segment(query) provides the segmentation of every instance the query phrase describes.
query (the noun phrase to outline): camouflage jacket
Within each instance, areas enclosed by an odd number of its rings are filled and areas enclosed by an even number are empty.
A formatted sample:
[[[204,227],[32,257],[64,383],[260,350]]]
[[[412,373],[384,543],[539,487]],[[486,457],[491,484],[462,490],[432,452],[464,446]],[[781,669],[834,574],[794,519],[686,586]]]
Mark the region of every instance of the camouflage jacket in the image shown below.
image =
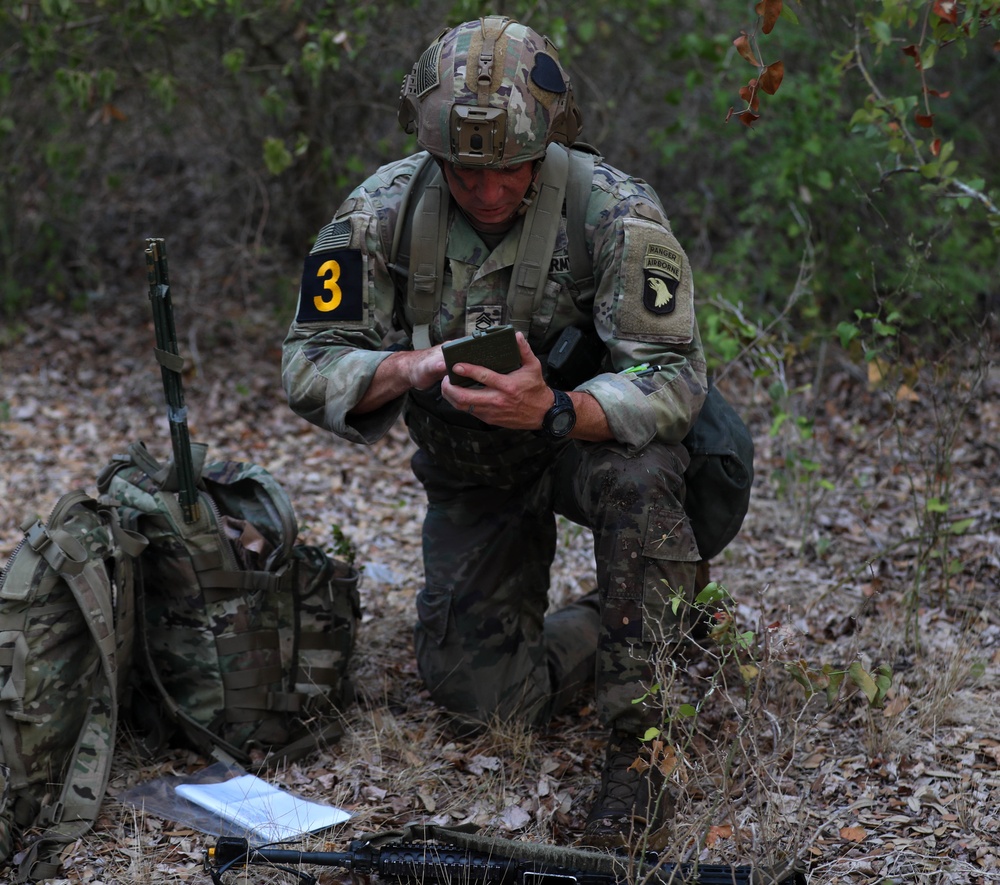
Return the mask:
[[[561,218],[544,295],[532,321],[529,342],[536,354],[546,354],[566,325],[595,330],[607,350],[603,371],[575,388],[595,397],[605,412],[616,441],[635,452],[654,440],[678,444],[698,415],[706,390],[705,361],[694,312],[694,290],[689,262],[671,230],[657,195],[649,185],[598,161],[584,221],[587,250],[592,257],[594,285],[582,292],[569,272],[566,216]],[[282,378],[291,408],[309,421],[353,442],[372,443],[384,435],[400,415],[405,396],[367,414],[351,415],[390,346],[410,348],[405,293],[398,294],[388,262],[406,185],[426,155],[418,154],[384,166],[353,191],[319,235],[304,267],[298,310],[283,345]],[[453,203],[448,221],[447,265],[441,302],[430,326],[431,344],[467,335],[486,317],[493,323],[508,321],[505,304],[523,221],[519,221],[491,250]]]

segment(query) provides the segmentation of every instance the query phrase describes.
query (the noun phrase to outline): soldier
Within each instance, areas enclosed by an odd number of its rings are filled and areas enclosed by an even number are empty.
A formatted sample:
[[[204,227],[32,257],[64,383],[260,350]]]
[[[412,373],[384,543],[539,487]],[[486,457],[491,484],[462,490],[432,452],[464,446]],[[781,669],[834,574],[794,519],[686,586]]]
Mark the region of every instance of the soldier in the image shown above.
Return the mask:
[[[552,44],[525,25],[492,15],[448,30],[424,51],[403,83],[398,119],[423,152],[383,167],[346,198],[306,259],[297,313],[283,346],[283,385],[296,413],[350,441],[372,444],[403,414],[418,449],[411,464],[429,499],[423,530],[425,584],[416,597],[415,646],[420,672],[433,697],[461,723],[486,723],[498,716],[543,725],[584,686],[594,681],[599,715],[610,731],[601,783],[583,839],[600,846],[620,845],[663,824],[669,802],[656,766],[641,774],[634,766],[645,730],[662,723],[662,710],[650,692],[658,659],[682,633],[676,597],[691,599],[699,553],[684,506],[686,451],[681,444],[706,396],[705,360],[695,320],[691,269],[653,189],[574,144],[582,123],[568,77]],[[556,545],[556,513],[593,530],[598,590],[547,616],[549,573]],[[468,362],[447,373],[442,343],[504,324],[514,325],[520,368],[505,374]]]

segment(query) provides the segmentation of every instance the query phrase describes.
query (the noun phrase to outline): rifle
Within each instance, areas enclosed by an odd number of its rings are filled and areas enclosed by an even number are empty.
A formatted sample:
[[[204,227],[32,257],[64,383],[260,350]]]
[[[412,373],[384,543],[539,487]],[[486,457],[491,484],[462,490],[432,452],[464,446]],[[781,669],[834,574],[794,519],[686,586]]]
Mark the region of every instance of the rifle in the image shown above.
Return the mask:
[[[253,865],[269,866],[295,876],[305,885],[316,885],[317,877],[287,865],[311,864],[345,869],[355,876],[374,876],[387,882],[432,885],[638,885],[643,882],[652,885],[805,885],[804,873],[796,870],[766,875],[748,866],[662,863],[653,852],[640,859],[583,850],[549,847],[552,859],[547,860],[527,843],[506,843],[507,853],[474,849],[457,845],[401,840],[374,845],[371,841],[354,840],[347,851],[308,851],[271,847],[252,847],[245,838],[221,837],[208,853],[208,866],[214,885],[226,885],[222,877],[228,871]],[[522,852],[512,847],[521,846]]]
[[[183,360],[179,355],[174,322],[167,264],[165,241],[160,238],[147,238],[145,254],[156,341],[155,356],[160,365],[168,415],[173,453],[179,491],[178,497],[185,523],[192,524],[199,519],[198,494],[183,392],[182,376]]]

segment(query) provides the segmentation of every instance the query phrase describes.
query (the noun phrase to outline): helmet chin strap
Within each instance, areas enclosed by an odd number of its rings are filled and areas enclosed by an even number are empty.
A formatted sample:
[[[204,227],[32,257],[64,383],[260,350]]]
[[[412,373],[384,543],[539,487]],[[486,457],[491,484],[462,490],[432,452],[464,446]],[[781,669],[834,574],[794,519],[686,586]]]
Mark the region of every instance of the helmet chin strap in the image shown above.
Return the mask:
[[[519,205],[512,215],[512,219],[523,216],[531,206],[538,194],[539,190],[539,186],[538,182],[544,157],[534,161],[534,168],[532,178],[528,188],[521,200]]]

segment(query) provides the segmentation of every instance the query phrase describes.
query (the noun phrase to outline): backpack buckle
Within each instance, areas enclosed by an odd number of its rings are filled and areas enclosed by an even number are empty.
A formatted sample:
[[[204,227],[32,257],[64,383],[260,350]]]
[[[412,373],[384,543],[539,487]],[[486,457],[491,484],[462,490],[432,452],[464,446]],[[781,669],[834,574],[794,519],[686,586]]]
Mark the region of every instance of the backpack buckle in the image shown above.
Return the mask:
[[[46,527],[39,520],[35,520],[33,524],[21,526],[25,536],[26,541],[36,553],[40,554],[52,543],[52,539]]]

